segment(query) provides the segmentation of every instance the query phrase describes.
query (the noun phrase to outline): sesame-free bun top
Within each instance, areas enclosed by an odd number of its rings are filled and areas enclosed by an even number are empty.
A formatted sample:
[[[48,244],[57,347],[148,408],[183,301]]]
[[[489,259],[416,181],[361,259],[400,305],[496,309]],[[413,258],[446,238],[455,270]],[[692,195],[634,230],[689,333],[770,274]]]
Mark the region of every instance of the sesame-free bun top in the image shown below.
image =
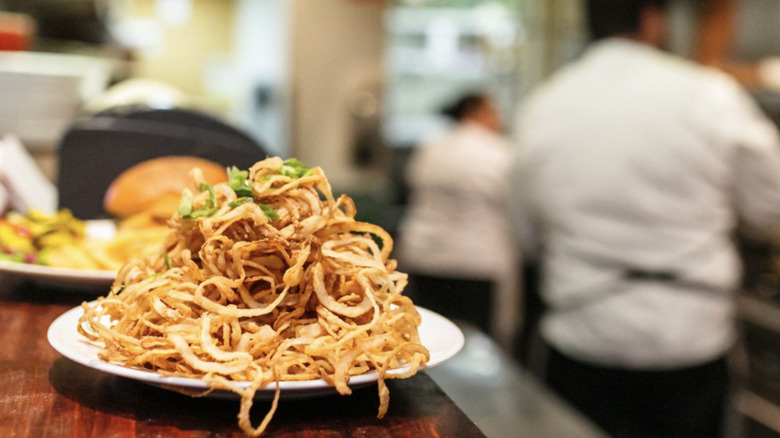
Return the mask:
[[[119,174],[106,191],[103,204],[106,212],[121,218],[143,213],[162,219],[170,218],[176,211],[183,189],[187,188],[194,193],[198,191],[190,172],[196,167],[201,170],[205,183],[214,184],[227,181],[227,172],[225,167],[212,161],[192,156],[165,156],[144,161],[133,166]]]

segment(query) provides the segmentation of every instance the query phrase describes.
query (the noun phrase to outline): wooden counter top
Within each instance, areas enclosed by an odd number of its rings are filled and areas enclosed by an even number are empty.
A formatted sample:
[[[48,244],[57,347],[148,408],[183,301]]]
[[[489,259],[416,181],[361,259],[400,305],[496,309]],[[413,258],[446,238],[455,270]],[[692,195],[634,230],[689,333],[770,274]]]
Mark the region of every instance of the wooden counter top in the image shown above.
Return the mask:
[[[26,437],[223,437],[243,436],[237,424],[238,400],[212,398],[194,398],[88,368],[66,359],[49,346],[45,332],[56,317],[85,300],[91,300],[99,294],[85,295],[34,285],[0,276],[0,328],[3,332],[0,353],[0,436],[21,438]],[[354,390],[351,396],[334,395],[300,400],[282,400],[264,436],[281,437],[482,437],[482,432],[424,371],[409,379],[387,381],[390,392],[390,408],[384,419],[376,419],[379,402],[375,385]],[[256,401],[252,411],[253,425],[258,424],[270,406],[270,402]]]

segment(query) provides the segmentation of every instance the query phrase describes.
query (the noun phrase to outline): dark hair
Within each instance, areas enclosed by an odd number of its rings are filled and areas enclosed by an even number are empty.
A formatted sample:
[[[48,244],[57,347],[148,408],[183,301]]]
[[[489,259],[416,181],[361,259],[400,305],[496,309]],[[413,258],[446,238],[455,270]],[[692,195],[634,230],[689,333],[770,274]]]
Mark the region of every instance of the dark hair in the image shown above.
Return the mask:
[[[441,110],[441,114],[454,120],[455,121],[460,121],[469,113],[473,111],[483,104],[487,98],[484,94],[478,93],[468,93],[457,99],[457,100],[446,106]]]
[[[667,0],[587,0],[587,19],[592,39],[596,40],[619,35],[635,33],[639,30],[639,23],[642,10],[647,7],[653,7],[661,9],[665,9],[667,5]]]

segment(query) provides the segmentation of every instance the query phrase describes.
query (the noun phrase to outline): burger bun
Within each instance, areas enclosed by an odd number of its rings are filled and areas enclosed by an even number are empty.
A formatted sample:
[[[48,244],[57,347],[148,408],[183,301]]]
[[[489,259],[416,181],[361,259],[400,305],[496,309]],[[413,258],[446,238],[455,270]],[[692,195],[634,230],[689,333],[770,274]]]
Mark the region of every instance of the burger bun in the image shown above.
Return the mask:
[[[144,213],[162,219],[169,219],[176,211],[183,191],[186,187],[194,193],[198,191],[191,173],[196,167],[200,170],[206,183],[211,185],[227,181],[227,172],[225,167],[212,161],[192,156],[165,156],[141,162],[122,172],[110,185],[105,194],[103,205],[106,212],[119,218],[123,218]]]

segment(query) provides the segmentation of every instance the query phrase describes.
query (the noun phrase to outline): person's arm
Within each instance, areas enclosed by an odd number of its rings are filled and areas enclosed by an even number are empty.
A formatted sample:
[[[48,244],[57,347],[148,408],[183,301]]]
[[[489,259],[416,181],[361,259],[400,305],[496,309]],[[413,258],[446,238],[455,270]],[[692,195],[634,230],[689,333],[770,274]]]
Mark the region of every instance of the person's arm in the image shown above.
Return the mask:
[[[733,112],[728,123],[730,132],[737,147],[733,159],[735,184],[734,203],[739,217],[748,230],[780,237],[780,135],[775,125],[764,114],[750,96],[741,92],[730,107]]]
[[[507,206],[511,231],[525,261],[535,260],[539,255],[540,249],[539,232],[536,217],[536,207],[534,206],[532,188],[530,181],[530,172],[534,171],[531,161],[531,155],[528,151],[521,148],[514,157],[512,166],[508,176]]]

